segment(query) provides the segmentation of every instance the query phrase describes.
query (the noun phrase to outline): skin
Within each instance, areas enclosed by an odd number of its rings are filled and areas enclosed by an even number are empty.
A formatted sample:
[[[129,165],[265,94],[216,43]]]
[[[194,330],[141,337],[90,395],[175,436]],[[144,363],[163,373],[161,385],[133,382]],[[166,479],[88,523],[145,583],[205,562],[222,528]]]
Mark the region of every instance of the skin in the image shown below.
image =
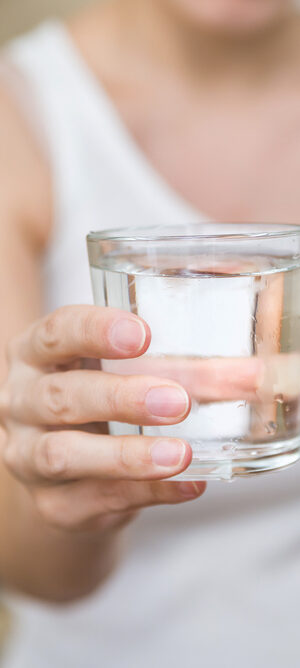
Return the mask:
[[[4,84],[0,91],[0,234],[0,292],[3,325],[0,330],[2,387],[0,395],[0,411],[2,423],[0,485],[0,578],[11,587],[48,600],[69,601],[88,593],[106,578],[118,559],[120,529],[145,505],[182,503],[201,496],[205,484],[160,482],[185,469],[191,461],[190,445],[170,439],[164,443],[141,437],[112,438],[106,434],[105,422],[116,419],[141,424],[173,424],[185,418],[190,408],[190,396],[176,382],[176,370],[168,376],[108,376],[104,372],[83,368],[82,358],[134,358],[146,351],[152,336],[147,324],[130,315],[110,309],[69,306],[41,319],[40,258],[48,243],[52,222],[51,180],[48,164]],[[298,221],[300,210],[297,178],[300,157],[299,86],[295,86],[300,71],[299,22],[288,1],[202,0],[123,0],[104,7],[97,7],[74,18],[68,26],[72,39],[110,95],[130,132],[148,159],[171,186],[196,207],[217,219]],[[228,390],[227,375],[213,363],[212,374],[204,367],[203,387],[196,389],[202,401],[222,398]],[[246,361],[239,378],[237,370],[232,395],[255,392],[264,384],[264,373]],[[182,402],[169,396],[173,390],[181,391]],[[153,389],[164,392],[153,399]]]

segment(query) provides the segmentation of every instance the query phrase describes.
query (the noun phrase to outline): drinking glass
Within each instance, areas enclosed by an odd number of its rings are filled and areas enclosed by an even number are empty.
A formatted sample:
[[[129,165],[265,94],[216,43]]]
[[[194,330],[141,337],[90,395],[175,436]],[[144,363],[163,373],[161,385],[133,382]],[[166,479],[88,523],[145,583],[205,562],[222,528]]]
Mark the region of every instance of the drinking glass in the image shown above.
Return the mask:
[[[175,437],[189,441],[193,451],[193,459],[188,469],[176,478],[195,480],[214,479],[227,480],[282,468],[297,461],[300,454],[300,227],[290,225],[198,223],[184,226],[156,226],[92,232],[88,237],[88,249],[95,304],[127,310],[143,318],[150,326],[152,337],[149,349],[140,358],[125,360],[101,360],[102,369],[107,372],[121,374],[143,374],[175,380],[187,390],[191,400],[191,409],[187,418],[177,425],[163,426],[132,425],[111,421],[109,428],[112,435],[142,434],[153,437]]]

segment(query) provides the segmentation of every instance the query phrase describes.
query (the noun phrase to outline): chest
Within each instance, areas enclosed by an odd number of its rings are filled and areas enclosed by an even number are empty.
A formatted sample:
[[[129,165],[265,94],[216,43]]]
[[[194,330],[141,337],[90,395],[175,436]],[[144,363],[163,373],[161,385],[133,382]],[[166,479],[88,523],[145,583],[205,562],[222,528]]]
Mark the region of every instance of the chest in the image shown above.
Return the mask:
[[[300,99],[297,104],[283,97],[277,100],[265,101],[247,106],[224,100],[223,104],[205,104],[194,107],[182,104],[175,108],[165,106],[158,111],[152,108],[143,116],[143,123],[133,122],[131,130],[149,160],[168,183],[197,208],[215,219],[237,221],[250,220],[257,221],[266,220],[270,222],[281,221],[292,223],[298,222],[300,214],[300,193],[299,188],[300,166]]]

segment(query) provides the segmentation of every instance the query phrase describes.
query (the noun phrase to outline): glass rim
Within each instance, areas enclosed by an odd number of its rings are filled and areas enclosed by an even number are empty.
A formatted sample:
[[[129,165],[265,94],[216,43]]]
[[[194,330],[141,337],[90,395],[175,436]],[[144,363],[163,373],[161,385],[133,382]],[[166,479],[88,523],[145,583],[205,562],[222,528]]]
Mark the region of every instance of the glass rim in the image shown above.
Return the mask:
[[[260,239],[264,240],[296,236],[300,236],[300,225],[276,223],[240,223],[242,227],[252,227],[253,231],[242,232],[218,233],[209,234],[207,233],[168,234],[164,233],[157,234],[149,233],[149,229],[157,230],[158,225],[139,227],[125,227],[113,228],[97,231],[91,231],[87,236],[88,243],[100,241],[121,242],[136,242],[197,241],[210,241],[251,240]],[[217,222],[202,222],[187,224],[187,228],[196,227],[202,225],[208,226],[211,225],[227,226],[226,225],[238,226],[239,223]],[[179,224],[178,226],[162,225],[163,231],[170,229],[174,230],[174,228],[182,229],[185,224]],[[255,226],[257,228],[269,228],[269,231],[254,231]]]

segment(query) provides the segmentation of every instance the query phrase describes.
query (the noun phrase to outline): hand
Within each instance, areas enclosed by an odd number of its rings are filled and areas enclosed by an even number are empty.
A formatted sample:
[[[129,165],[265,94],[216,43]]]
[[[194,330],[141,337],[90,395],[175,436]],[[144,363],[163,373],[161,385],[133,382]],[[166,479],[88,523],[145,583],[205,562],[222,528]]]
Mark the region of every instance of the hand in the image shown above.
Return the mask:
[[[122,524],[135,511],[145,506],[183,502],[201,495],[205,489],[205,483],[173,482],[159,482],[182,471],[190,464],[192,453],[188,444],[176,439],[157,439],[138,436],[113,437],[106,434],[92,433],[91,425],[112,421],[148,425],[175,424],[185,419],[190,409],[190,399],[185,390],[176,382],[150,376],[120,376],[96,370],[81,369],[80,359],[85,358],[125,359],[142,355],[148,348],[151,336],[148,326],[134,315],[113,309],[84,306],[75,306],[60,309],[34,324],[22,335],[11,342],[8,352],[9,372],[7,380],[0,393],[0,412],[7,436],[3,457],[8,468],[28,489],[45,521],[57,527],[75,530],[97,529],[104,530]]]

